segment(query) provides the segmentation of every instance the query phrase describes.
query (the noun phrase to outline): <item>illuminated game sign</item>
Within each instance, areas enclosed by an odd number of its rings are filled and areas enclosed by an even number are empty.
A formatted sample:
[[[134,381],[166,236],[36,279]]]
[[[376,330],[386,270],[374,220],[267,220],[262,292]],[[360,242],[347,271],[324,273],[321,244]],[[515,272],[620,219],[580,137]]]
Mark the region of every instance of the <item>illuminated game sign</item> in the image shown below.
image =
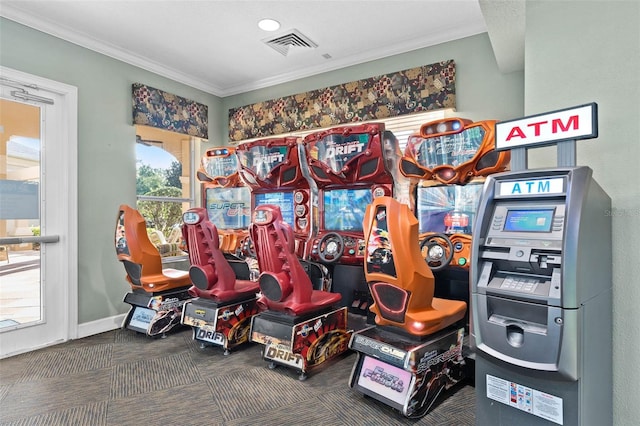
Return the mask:
[[[369,139],[369,134],[352,134],[348,135],[338,134],[329,134],[317,142],[310,153],[311,158],[319,161],[329,166],[335,173],[340,172],[349,161],[358,155],[364,152],[367,146]]]
[[[597,103],[589,104],[548,113],[531,116],[515,120],[500,122],[495,125],[495,149],[499,151],[528,146],[552,144],[559,141],[593,138],[597,137]]]
[[[230,176],[238,171],[238,160],[236,155],[231,155],[235,152],[227,148],[218,148],[207,151],[206,155],[202,159],[202,167],[207,175],[212,178]]]
[[[460,133],[452,134],[445,134],[440,136],[417,139],[414,145],[416,162],[421,166],[430,169],[442,165],[448,165],[457,166],[470,160],[475,156],[484,140],[486,132],[482,127],[479,126],[466,129]]]
[[[274,146],[270,147],[262,145],[255,145],[245,151],[239,151],[237,152],[239,159],[241,165],[246,168],[252,171],[255,175],[261,179],[265,179],[270,172],[287,158],[287,152],[288,148],[285,146]]]
[[[427,180],[436,180],[446,184],[462,184],[469,181],[474,176],[484,176],[505,170],[510,160],[510,151],[498,153],[494,150],[495,143],[494,132],[495,120],[486,120],[475,122],[462,118],[448,118],[426,123],[421,126],[419,134],[412,135],[408,138],[406,148],[400,164],[400,170],[405,177]]]

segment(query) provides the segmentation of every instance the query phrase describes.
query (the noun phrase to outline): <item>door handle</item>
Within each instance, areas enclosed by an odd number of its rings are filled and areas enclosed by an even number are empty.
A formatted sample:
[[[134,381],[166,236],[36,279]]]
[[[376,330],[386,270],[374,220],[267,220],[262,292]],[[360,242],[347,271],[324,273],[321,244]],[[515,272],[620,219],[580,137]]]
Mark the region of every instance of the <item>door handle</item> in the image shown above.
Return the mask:
[[[0,245],[7,245],[27,243],[54,243],[59,242],[60,238],[58,235],[50,235],[46,236],[37,236],[15,237],[8,237],[0,238]]]

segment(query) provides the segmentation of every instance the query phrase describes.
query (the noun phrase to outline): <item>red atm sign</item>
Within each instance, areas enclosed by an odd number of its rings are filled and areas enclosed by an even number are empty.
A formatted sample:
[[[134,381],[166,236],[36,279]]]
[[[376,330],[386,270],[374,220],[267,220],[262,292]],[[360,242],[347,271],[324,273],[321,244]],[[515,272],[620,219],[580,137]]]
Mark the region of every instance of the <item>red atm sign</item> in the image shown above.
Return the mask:
[[[535,145],[548,145],[558,141],[567,140],[584,139],[597,137],[597,103],[593,103],[571,108],[509,121],[499,122],[495,124],[495,147],[498,151]]]

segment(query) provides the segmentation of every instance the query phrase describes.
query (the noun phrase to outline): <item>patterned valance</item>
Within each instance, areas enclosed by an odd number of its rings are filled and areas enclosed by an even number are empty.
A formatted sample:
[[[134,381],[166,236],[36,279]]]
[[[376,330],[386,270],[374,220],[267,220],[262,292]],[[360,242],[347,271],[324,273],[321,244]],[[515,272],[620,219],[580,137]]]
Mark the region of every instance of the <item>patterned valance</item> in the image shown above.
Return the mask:
[[[135,82],[132,86],[133,114],[133,123],[149,126],[197,137],[208,139],[208,106]]]
[[[385,118],[444,108],[455,108],[455,64],[453,60],[449,60],[361,80],[245,106],[229,110],[229,140],[234,141],[271,136],[296,131],[328,127],[339,124]]]

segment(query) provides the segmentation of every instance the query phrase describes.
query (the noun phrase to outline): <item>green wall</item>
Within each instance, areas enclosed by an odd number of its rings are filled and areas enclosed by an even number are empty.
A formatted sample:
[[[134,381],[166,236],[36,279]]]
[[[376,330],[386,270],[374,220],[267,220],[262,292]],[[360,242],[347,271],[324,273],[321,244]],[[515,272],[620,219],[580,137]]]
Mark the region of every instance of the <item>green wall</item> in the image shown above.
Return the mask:
[[[136,172],[135,129],[132,124],[131,85],[136,81],[209,105],[210,133],[214,136],[220,132],[221,102],[219,98],[160,76],[5,19],[0,19],[0,65],[78,87],[78,315],[80,324],[125,313],[129,307],[121,301],[129,287],[124,278],[126,272],[116,259],[113,243],[113,234],[118,206],[123,203],[135,205]]]
[[[635,173],[640,162],[640,1],[528,1],[526,5],[525,70],[525,113],[530,115],[593,102],[598,103],[599,138],[577,142],[577,164],[592,167],[594,178],[612,198],[613,246],[613,376],[614,425],[636,425],[640,414],[637,389],[640,378],[640,368],[637,364],[640,352],[640,310],[638,306],[640,298],[640,191]],[[553,167],[556,163],[555,149],[530,150],[529,167]]]
[[[470,37],[346,68],[262,89],[223,98],[223,111],[253,103],[291,95],[424,65],[451,59],[456,62],[456,88],[457,112],[462,117],[474,120],[491,119],[503,120],[522,116],[524,109],[523,72],[501,74],[498,69],[488,35],[484,34]],[[224,114],[220,140],[228,140],[228,114]]]

